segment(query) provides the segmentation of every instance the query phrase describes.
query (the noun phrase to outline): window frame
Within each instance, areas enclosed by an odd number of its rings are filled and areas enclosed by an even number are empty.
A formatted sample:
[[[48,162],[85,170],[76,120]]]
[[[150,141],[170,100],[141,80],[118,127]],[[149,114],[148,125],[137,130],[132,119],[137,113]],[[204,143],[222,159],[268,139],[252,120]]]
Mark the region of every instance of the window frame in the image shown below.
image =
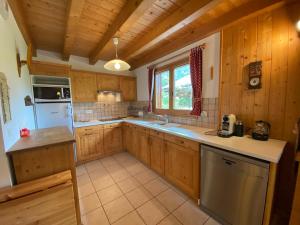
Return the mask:
[[[189,58],[185,58],[180,60],[164,66],[157,68],[154,76],[154,90],[153,94],[154,94],[152,102],[153,104],[153,112],[156,114],[162,114],[178,116],[191,116],[190,113],[193,110],[188,110],[174,109],[174,72],[175,68],[188,64],[190,64],[189,62]],[[156,108],[156,75],[160,73],[165,71],[169,71],[170,76],[169,85],[169,109],[162,109]]]

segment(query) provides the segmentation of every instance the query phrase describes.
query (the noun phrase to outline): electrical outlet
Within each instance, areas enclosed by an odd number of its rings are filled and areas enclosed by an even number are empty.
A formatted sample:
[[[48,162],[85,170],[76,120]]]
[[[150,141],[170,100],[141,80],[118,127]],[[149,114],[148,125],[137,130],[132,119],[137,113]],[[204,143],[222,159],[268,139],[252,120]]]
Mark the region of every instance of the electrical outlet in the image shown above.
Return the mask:
[[[93,112],[93,110],[86,110],[85,113],[88,114],[92,114]]]
[[[208,116],[207,111],[202,111],[201,113],[201,117],[205,118],[206,117]]]

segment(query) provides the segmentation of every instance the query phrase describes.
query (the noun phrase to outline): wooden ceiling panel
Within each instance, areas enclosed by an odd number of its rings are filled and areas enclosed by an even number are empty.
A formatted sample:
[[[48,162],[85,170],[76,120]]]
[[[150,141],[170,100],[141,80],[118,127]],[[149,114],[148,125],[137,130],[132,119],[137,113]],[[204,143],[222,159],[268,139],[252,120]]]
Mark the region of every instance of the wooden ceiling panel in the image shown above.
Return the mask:
[[[216,28],[225,21],[232,21],[226,17],[230,17],[233,11],[237,17],[241,15],[237,11],[240,7],[243,11],[249,12],[243,8],[248,5],[257,9],[261,6],[274,4],[286,0],[163,0],[50,0],[19,0],[20,7],[23,11],[25,23],[32,43],[36,48],[63,53],[65,60],[71,54],[90,58],[90,63],[95,63],[98,59],[107,60],[114,57],[115,49],[112,43],[112,37],[117,36],[120,40],[118,48],[120,56],[133,63],[133,66],[138,66],[162,56],[188,44],[197,39],[197,35],[202,38],[211,32],[210,25]]]

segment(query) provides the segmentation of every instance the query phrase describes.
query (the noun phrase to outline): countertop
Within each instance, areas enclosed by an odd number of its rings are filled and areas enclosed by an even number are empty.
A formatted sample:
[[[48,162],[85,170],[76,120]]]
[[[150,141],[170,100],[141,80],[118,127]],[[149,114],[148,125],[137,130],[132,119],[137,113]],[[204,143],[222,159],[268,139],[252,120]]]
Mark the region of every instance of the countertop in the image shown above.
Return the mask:
[[[39,129],[30,131],[30,135],[29,137],[21,138],[6,152],[9,154],[18,151],[22,150],[26,150],[34,148],[46,146],[63,143],[74,142],[75,142],[75,140],[72,134],[67,127],[52,127],[54,128]]]
[[[160,131],[178,136],[198,142],[202,144],[206,144],[212,146],[248,156],[274,163],[278,163],[280,159],[287,141],[271,139],[267,141],[260,141],[252,139],[250,136],[238,137],[234,136],[229,138],[223,138],[216,136],[208,135],[204,133],[208,132],[213,130],[211,129],[185,125],[170,123],[166,125],[162,125],[154,124],[158,121],[127,118],[126,119],[101,122],[102,121],[84,122],[75,122],[75,127],[80,127],[97,125],[120,122],[126,122]]]

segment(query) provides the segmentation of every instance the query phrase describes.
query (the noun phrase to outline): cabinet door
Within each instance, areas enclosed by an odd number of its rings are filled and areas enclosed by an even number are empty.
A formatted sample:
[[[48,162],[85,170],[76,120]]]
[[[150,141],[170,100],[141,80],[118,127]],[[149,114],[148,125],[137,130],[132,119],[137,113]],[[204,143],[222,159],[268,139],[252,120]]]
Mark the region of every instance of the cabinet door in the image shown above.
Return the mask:
[[[79,162],[83,161],[92,160],[98,158],[104,154],[103,141],[103,129],[102,129],[87,131],[81,129],[81,130],[76,131],[76,149],[77,161]]]
[[[104,131],[104,144],[105,154],[109,154],[122,151],[122,128],[120,127],[114,127],[112,128],[105,128]]]
[[[138,156],[141,161],[148,165],[150,165],[150,156],[149,135],[146,133],[143,132],[139,134],[138,143],[139,141],[139,156]]]
[[[120,90],[122,94],[122,97],[123,101],[135,101],[136,99],[136,78],[125,77],[121,77],[123,78],[120,78]]]
[[[157,137],[151,136],[150,137],[150,164],[151,168],[157,172],[162,175],[164,174],[164,143],[163,139]]]
[[[84,72],[78,71],[72,71],[71,74],[71,82],[72,96],[73,102],[96,102],[97,100],[97,96],[96,75],[93,73]]]
[[[179,145],[168,142],[166,142],[165,157],[165,176],[172,182],[180,188],[185,192],[195,199],[199,199],[199,185],[200,187],[199,180],[199,151],[194,150],[183,147]]]
[[[98,74],[97,76],[97,80],[98,90],[120,91],[120,77],[113,75]]]

